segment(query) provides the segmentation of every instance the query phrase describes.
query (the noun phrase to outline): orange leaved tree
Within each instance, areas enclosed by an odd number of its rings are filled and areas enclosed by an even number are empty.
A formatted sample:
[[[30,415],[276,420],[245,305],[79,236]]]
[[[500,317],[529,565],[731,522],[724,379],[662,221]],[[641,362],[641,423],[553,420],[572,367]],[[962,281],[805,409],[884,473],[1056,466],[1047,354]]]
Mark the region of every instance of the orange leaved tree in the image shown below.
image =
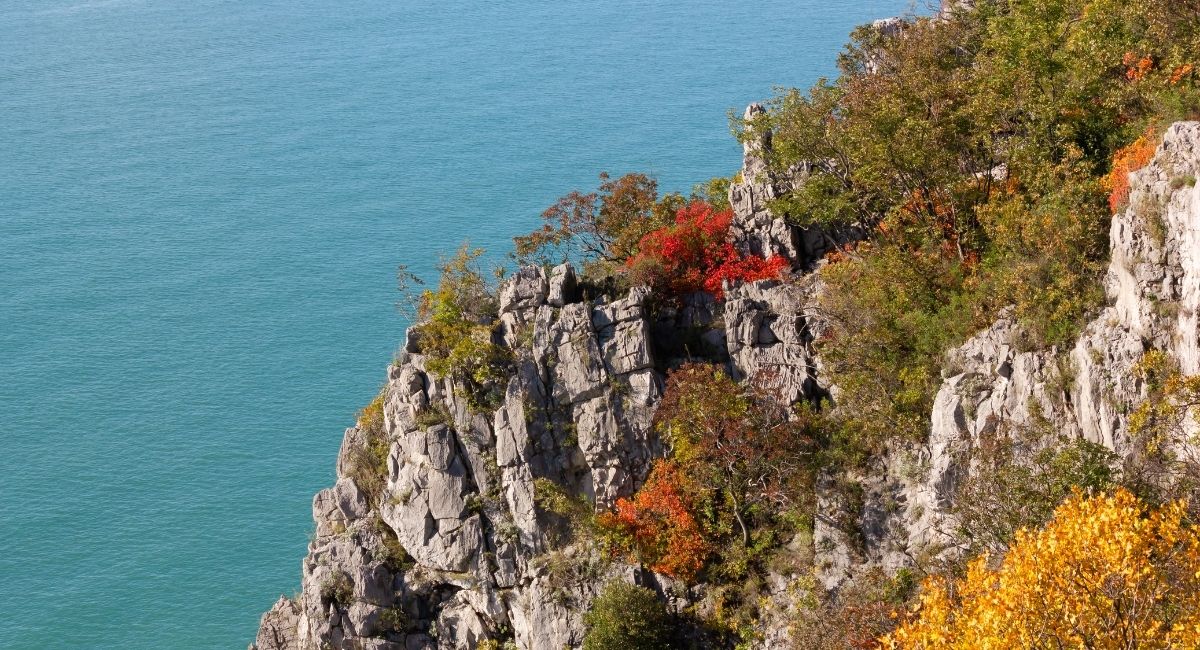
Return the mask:
[[[803,417],[789,418],[789,408],[760,391],[737,384],[721,366],[690,362],[671,372],[654,422],[671,449],[671,458],[656,461],[646,482],[632,498],[618,500],[613,511],[598,515],[596,525],[608,547],[647,564],[652,570],[688,581],[693,580],[709,560],[743,552],[755,544],[754,531],[773,519],[774,513],[802,498],[809,481],[808,458],[814,447],[813,421]]]
[[[651,570],[690,582],[702,567],[712,549],[693,513],[695,505],[694,497],[702,490],[692,477],[673,460],[657,460],[646,482],[632,499],[621,498],[616,502],[614,511],[598,515],[596,524],[612,548],[627,550],[649,566]]]
[[[1115,649],[1196,647],[1200,640],[1200,533],[1185,522],[1185,503],[1177,502],[1152,509],[1124,489],[1113,494],[1089,497],[1078,492],[1057,509],[1053,519],[1040,531],[1021,531],[998,567],[990,568],[986,556],[972,562],[964,578],[954,583],[934,578],[925,583],[916,617],[882,640],[885,649],[971,648],[1080,648]]]
[[[810,420],[803,418],[789,418],[789,409],[764,389],[739,384],[720,366],[701,363],[687,363],[669,374],[663,399],[655,416],[655,423],[672,450],[673,459],[704,485],[716,491],[718,503],[709,511],[719,519],[722,514],[731,514],[740,532],[742,546],[751,544],[749,516],[757,509],[771,510],[791,505],[804,489],[809,459],[815,447],[815,431]]]
[[[1118,212],[1128,200],[1131,189],[1129,179],[1130,174],[1143,168],[1151,162],[1156,151],[1158,139],[1156,126],[1152,125],[1135,142],[1115,152],[1109,176],[1105,179],[1107,187],[1110,191],[1109,202],[1110,209],[1114,213]]]

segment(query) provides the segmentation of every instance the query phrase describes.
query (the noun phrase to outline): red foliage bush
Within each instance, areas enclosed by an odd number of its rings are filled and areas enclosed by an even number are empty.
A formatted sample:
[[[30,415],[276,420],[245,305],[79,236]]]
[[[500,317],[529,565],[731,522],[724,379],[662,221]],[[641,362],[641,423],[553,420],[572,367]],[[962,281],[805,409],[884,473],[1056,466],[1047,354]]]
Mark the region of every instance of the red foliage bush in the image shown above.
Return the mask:
[[[611,546],[637,557],[653,571],[691,582],[712,550],[692,512],[694,505],[692,495],[699,491],[699,487],[678,464],[670,460],[658,460],[655,464],[646,482],[632,499],[618,499],[614,511],[600,514],[597,518],[597,525]]]
[[[636,282],[646,283],[656,290],[673,297],[692,292],[704,291],[722,299],[725,283],[734,284],[775,277],[791,263],[780,255],[768,259],[740,255],[727,239],[732,215],[730,210],[718,212],[710,205],[701,201],[694,201],[677,212],[675,224],[652,231],[642,238],[637,254],[627,259],[626,266]]]

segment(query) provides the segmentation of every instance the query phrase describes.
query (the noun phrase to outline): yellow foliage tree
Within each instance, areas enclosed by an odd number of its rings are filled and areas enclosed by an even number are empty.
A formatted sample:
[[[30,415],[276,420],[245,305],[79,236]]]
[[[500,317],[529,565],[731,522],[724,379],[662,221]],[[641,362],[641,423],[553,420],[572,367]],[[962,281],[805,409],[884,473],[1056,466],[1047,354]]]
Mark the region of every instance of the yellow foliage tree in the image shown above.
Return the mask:
[[[964,578],[954,583],[937,578],[926,581],[915,617],[881,640],[883,647],[893,649],[941,649],[1086,648],[1106,649],[1193,648],[1200,646],[1200,534],[1185,522],[1185,503],[1175,502],[1154,510],[1123,489],[1113,494],[1088,498],[1078,492],[1057,509],[1053,519],[1040,531],[1021,530],[997,569],[990,568],[987,556],[972,561]]]

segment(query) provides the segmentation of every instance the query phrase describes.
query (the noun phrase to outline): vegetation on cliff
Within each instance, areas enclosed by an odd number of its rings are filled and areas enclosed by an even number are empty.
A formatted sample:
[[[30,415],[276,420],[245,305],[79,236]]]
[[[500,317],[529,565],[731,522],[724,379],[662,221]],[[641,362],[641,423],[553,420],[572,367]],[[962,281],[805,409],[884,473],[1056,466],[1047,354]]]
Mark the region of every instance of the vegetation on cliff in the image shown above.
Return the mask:
[[[763,551],[778,541],[777,519],[785,509],[811,500],[812,463],[808,461],[815,443],[804,422],[790,419],[788,411],[770,397],[733,381],[721,367],[693,362],[672,372],[656,416],[658,430],[673,452],[670,459],[657,462],[646,483],[632,499],[618,499],[614,512],[601,514],[597,521],[610,547],[625,551],[659,572],[692,582],[707,565],[710,582],[725,583],[745,578],[751,563],[761,561]],[[710,555],[717,561],[708,564]]]
[[[623,650],[634,648],[641,650],[668,650],[679,646],[673,637],[673,621],[656,594],[651,590],[622,582],[613,582],[608,585],[594,601],[585,619],[588,631],[583,644],[584,650]]]
[[[464,244],[454,256],[440,264],[440,278],[436,288],[423,291],[417,301],[416,315],[419,323],[414,334],[423,351],[429,356],[429,371],[461,383],[467,390],[467,396],[472,406],[478,408],[495,405],[504,390],[503,382],[509,372],[511,359],[509,350],[495,342],[495,320],[497,313],[497,299],[477,263],[483,249],[472,249]]]
[[[641,173],[630,173],[614,180],[603,173],[598,191],[585,194],[577,190],[565,195],[543,213],[544,226],[527,235],[514,238],[516,259],[523,263],[582,262],[586,276],[600,285],[626,287],[637,283],[651,287],[662,300],[670,302],[693,292],[706,292],[721,299],[725,287],[761,279],[773,278],[790,268],[790,261],[778,255],[767,259],[738,252],[730,242],[729,231],[733,213],[727,202],[728,179],[715,179],[695,188],[690,198],[674,193],[659,198],[655,181]]]
[[[1166,123],[1200,114],[1200,2],[1190,0],[991,0],[943,13],[859,29],[840,58],[840,76],[775,96],[767,111],[733,125],[748,143],[761,142],[771,177],[800,179],[769,206],[797,228],[861,233],[820,261],[816,277],[792,277],[794,259],[752,254],[732,241],[729,187],[749,179],[713,179],[691,193],[660,195],[652,177],[602,175],[596,192],[570,192],[545,211],[543,227],[515,240],[518,260],[545,266],[567,260],[582,262],[584,295],[615,297],[634,284],[650,287],[659,325],[703,304],[720,329],[720,303],[740,284],[771,278],[812,293],[822,326],[806,342],[820,357],[787,359],[822,375],[797,404],[772,391],[767,377],[734,377],[733,352],[657,359],[653,426],[662,446],[637,471],[637,481],[596,511],[585,487],[572,492],[543,476],[532,477],[537,508],[583,533],[558,540],[581,554],[628,561],[667,578],[682,592],[699,584],[705,605],[671,616],[656,592],[617,581],[593,599],[585,648],[670,647],[679,625],[700,629],[689,637],[727,646],[757,642],[756,622],[768,616],[788,616],[792,642],[803,648],[1104,646],[1112,638],[1156,648],[1195,642],[1200,544],[1184,498],[1195,492],[1195,480],[1160,480],[1182,474],[1164,441],[1180,431],[1200,400],[1200,380],[1182,375],[1161,353],[1151,351],[1137,369],[1147,400],[1128,417],[1134,452],[1119,459],[1109,448],[1064,435],[1035,413],[1024,428],[997,421],[971,443],[969,467],[936,488],[955,524],[930,556],[906,557],[902,569],[875,567],[832,591],[817,583],[817,520],[863,546],[866,525],[864,477],[926,441],[938,388],[951,375],[946,353],[1005,314],[1014,314],[1022,338],[1004,344],[1059,356],[1101,308],[1111,218],[1130,207],[1129,173],[1149,164]],[[489,414],[519,392],[513,371],[535,345],[527,316],[507,314],[478,265],[479,252],[465,247],[443,265],[438,286],[420,294],[411,341],[431,375],[463,389],[472,409]],[[361,415],[362,447],[353,455],[350,476],[371,501],[379,501],[387,459],[381,399]],[[536,444],[583,454],[567,401],[556,414],[522,403],[525,425],[555,430]],[[765,599],[768,578],[790,575],[787,607]],[[605,364],[579,337],[556,342],[598,369]],[[548,573],[571,574],[561,549],[544,549]],[[534,306],[557,317],[571,310],[560,297]],[[1041,379],[1069,383],[1069,362]],[[779,314],[760,314],[748,336],[758,343],[765,320]],[[629,387],[612,372],[609,399]],[[572,322],[596,323],[591,308]],[[453,425],[446,412],[420,414]],[[624,408],[605,402],[604,418]],[[1067,388],[1060,386],[1047,399],[1062,400]],[[477,497],[474,513],[492,505]],[[1132,206],[1153,217],[1155,206]]]
[[[883,640],[883,647],[896,649],[1081,647],[1086,648],[1192,648],[1200,637],[1200,532],[1185,519],[1186,507],[1182,501],[1151,509],[1124,489],[1110,495],[1087,497],[1079,492],[1057,508],[1052,519],[1041,531],[1022,530],[994,569],[986,555],[972,562],[961,579],[930,578],[924,586],[917,615]]]
[[[774,98],[766,115],[735,125],[747,139],[768,128],[772,134],[771,165],[780,172],[798,163],[813,164],[810,176],[797,190],[777,201],[776,209],[800,225],[868,224],[869,240],[840,253],[826,272],[826,308],[837,325],[824,342],[824,356],[831,361],[852,436],[868,446],[896,433],[920,438],[937,381],[942,351],[991,322],[1000,308],[1013,304],[1035,347],[1068,342],[1099,305],[1109,217],[1127,199],[1127,173],[1147,163],[1162,125],[1193,115],[1199,106],[1195,66],[1200,55],[1200,15],[1196,3],[1167,0],[1011,0],[984,2],[937,17],[909,19],[889,37],[872,27],[860,28],[839,60],[841,75],[805,91],[788,91]]]

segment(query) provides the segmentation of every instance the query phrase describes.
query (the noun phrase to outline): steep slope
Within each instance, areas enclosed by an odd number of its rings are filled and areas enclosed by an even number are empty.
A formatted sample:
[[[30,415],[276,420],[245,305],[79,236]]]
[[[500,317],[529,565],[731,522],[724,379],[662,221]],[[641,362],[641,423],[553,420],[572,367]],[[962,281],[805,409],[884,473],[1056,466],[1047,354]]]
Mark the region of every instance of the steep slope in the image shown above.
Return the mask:
[[[347,429],[338,461],[338,482],[314,497],[316,532],[303,566],[302,590],[296,601],[282,597],[264,617],[256,645],[261,650],[328,647],[399,648],[474,648],[481,639],[513,640],[519,648],[550,649],[580,645],[583,634],[581,612],[610,575],[646,584],[665,594],[671,580],[596,556],[587,547],[572,545],[569,522],[537,505],[549,484],[569,495],[582,495],[599,510],[634,492],[664,448],[650,425],[673,350],[728,360],[736,378],[769,373],[776,388],[792,402],[824,395],[811,346],[814,331],[804,311],[813,294],[815,275],[795,283],[761,282],[731,290],[722,306],[704,294],[690,296],[681,309],[652,316],[647,307],[648,292],[638,287],[619,299],[582,300],[571,265],[549,270],[527,266],[506,281],[500,289],[500,321],[504,342],[515,351],[517,362],[502,405],[492,413],[472,412],[459,386],[431,375],[412,331],[405,351],[389,369],[383,404],[388,445],[386,486],[376,505],[351,480],[353,457],[368,444],[360,428]],[[803,243],[804,234],[769,214],[763,203],[779,189],[753,173],[762,166],[755,145],[747,145],[747,183],[738,186],[736,220],[747,237],[782,237]],[[679,608],[696,596],[676,589]],[[798,252],[815,261],[824,250],[810,248]]]
[[[937,395],[927,448],[920,450],[921,462],[929,468],[918,484],[908,488],[905,514],[909,548],[917,550],[951,542],[945,532],[954,528],[946,509],[953,503],[955,487],[971,474],[973,451],[989,436],[1002,435],[1017,438],[1021,430],[1039,426],[1058,435],[1081,438],[1107,447],[1128,465],[1140,452],[1130,430],[1130,415],[1146,396],[1146,387],[1136,368],[1148,351],[1164,351],[1187,376],[1200,372],[1197,348],[1200,338],[1196,317],[1200,304],[1200,199],[1193,179],[1200,168],[1200,122],[1182,122],[1169,127],[1150,165],[1132,174],[1129,207],[1114,216],[1110,232],[1111,262],[1104,282],[1109,304],[1085,329],[1071,350],[1022,350],[1020,329],[1011,317],[1004,318],[950,354],[943,375],[947,377]],[[1197,451],[1185,431],[1163,443],[1181,463],[1191,462]],[[1036,452],[1038,441],[1023,441],[1024,453]],[[1173,480],[1169,471],[1162,479]]]
[[[765,203],[804,177],[767,178],[760,156],[769,138],[747,144],[742,181],[731,188],[735,242],[746,251],[787,253],[804,270],[787,282],[764,281],[730,289],[722,305],[703,295],[689,296],[681,309],[652,312],[647,291],[635,288],[627,296],[584,299],[571,266],[522,269],[503,284],[500,294],[500,331],[517,360],[502,403],[494,412],[474,412],[457,385],[428,373],[418,337],[410,335],[406,350],[389,370],[383,405],[387,463],[383,492],[372,500],[350,477],[369,436],[358,427],[347,429],[338,461],[338,483],[314,497],[315,535],[303,564],[302,590],[295,601],[282,597],[264,617],[255,646],[261,650],[304,648],[473,648],[488,638],[536,650],[580,646],[585,631],[581,615],[606,581],[619,579],[652,587],[676,609],[705,606],[705,586],[690,588],[626,563],[601,556],[571,528],[569,513],[546,503],[563,495],[584,498],[588,508],[605,509],[640,486],[653,459],[666,453],[651,422],[663,389],[664,371],[688,353],[726,362],[735,378],[764,377],[782,401],[814,401],[838,393],[825,377],[813,344],[824,330],[815,306],[823,254],[855,235],[798,230],[770,212]],[[1113,218],[1107,306],[1069,350],[1026,350],[1017,322],[1008,314],[947,356],[925,445],[890,450],[859,477],[863,500],[852,507],[820,482],[812,543],[813,569],[826,588],[844,587],[873,566],[892,572],[929,556],[951,557],[962,551],[952,535],[957,488],[977,471],[984,441],[999,436],[1019,441],[1018,453],[1033,454],[1040,444],[1022,432],[1047,431],[1100,443],[1127,460],[1137,454],[1128,419],[1146,392],[1134,368],[1148,350],[1163,350],[1188,374],[1200,373],[1200,196],[1193,180],[1200,171],[1200,122],[1171,125],[1151,164],[1133,175],[1130,207]],[[763,647],[785,643],[790,585],[801,575],[770,575],[767,598],[777,606],[759,623]],[[1168,442],[1185,459],[1197,451],[1182,439]]]

